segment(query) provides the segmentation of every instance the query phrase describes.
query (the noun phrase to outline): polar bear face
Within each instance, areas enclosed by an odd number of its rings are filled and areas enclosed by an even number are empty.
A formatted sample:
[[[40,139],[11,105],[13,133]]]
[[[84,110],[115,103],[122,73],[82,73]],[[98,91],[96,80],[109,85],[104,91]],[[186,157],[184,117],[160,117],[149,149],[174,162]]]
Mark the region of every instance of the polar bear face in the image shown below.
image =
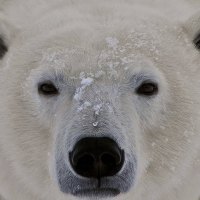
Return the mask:
[[[95,19],[76,23],[71,26],[62,22],[62,26],[57,24],[62,19],[58,18],[47,27],[43,25],[50,21],[48,17],[39,24],[34,24],[22,33],[9,48],[3,59],[3,68],[1,78],[3,88],[1,88],[2,103],[1,108],[6,115],[1,120],[1,126],[5,133],[2,137],[9,145],[8,155],[13,161],[15,172],[24,184],[34,192],[40,193],[42,187],[44,197],[63,199],[67,196],[96,198],[117,196],[122,199],[127,195],[133,195],[137,199],[142,193],[151,196],[150,191],[156,187],[164,188],[178,183],[191,160],[192,149],[191,142],[195,151],[198,115],[196,107],[200,95],[198,89],[198,70],[199,55],[192,42],[182,27],[169,21],[157,13],[147,12],[143,17],[135,12],[134,20],[117,20],[100,26]],[[189,66],[193,67],[188,71]]]

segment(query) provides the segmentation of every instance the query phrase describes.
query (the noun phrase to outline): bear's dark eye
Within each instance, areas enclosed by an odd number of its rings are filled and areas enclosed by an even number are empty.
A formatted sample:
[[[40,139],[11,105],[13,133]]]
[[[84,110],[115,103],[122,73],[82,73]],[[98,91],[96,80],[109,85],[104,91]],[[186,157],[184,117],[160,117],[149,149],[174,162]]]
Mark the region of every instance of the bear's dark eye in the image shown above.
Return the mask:
[[[6,45],[0,35],[0,59],[3,58],[3,57],[8,50]]]
[[[139,95],[150,96],[154,95],[158,93],[158,85],[156,83],[150,82],[144,82],[136,89],[136,93]]]
[[[49,82],[44,82],[39,84],[38,87],[38,91],[40,94],[48,96],[52,95],[56,95],[60,92],[58,90],[52,82],[48,81]]]
[[[195,38],[193,41],[194,44],[196,48],[200,50],[200,32]]]

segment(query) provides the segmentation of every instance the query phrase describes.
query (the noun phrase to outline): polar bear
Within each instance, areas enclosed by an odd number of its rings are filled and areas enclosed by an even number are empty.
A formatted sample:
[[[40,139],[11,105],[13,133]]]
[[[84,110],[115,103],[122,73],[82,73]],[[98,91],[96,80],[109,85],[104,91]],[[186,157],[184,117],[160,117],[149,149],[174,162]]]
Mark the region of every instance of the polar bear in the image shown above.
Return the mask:
[[[106,199],[129,200],[198,200],[200,196],[200,53],[200,12],[198,12],[199,2],[190,0],[112,0],[108,1],[86,0],[82,1],[78,0],[2,0],[0,12],[0,134],[0,200],[49,200]]]

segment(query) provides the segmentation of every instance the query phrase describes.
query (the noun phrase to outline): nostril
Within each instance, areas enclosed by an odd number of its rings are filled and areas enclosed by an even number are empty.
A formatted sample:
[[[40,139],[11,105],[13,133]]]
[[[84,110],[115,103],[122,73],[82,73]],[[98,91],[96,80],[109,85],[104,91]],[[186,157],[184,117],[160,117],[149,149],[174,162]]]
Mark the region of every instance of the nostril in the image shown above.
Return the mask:
[[[78,165],[78,163],[82,163],[87,162],[85,163],[90,163],[90,164],[95,161],[95,158],[93,154],[92,153],[84,152],[82,153],[70,155],[71,156],[72,164],[74,165]]]
[[[77,166],[77,169],[88,170],[88,168],[92,168],[93,164],[94,166],[95,160],[94,156],[90,153],[85,153],[78,158],[76,166]]]
[[[114,156],[111,154],[107,152],[108,153],[105,153],[101,154],[100,159],[103,164],[107,166],[111,166],[116,165],[120,162],[120,158],[116,158],[116,156]]]

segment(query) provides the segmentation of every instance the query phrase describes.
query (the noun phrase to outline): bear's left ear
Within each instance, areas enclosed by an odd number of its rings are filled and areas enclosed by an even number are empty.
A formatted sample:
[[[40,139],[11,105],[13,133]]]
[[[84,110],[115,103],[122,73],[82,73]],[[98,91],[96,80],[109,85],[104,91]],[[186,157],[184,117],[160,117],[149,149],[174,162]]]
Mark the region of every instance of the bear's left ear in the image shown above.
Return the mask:
[[[200,11],[199,11],[196,13],[185,22],[187,23],[184,23],[183,27],[185,31],[188,34],[191,39],[191,40],[196,48],[200,50]]]
[[[0,14],[0,60],[2,60],[8,50],[10,45],[14,38],[17,32],[17,30],[6,18],[6,17]]]

